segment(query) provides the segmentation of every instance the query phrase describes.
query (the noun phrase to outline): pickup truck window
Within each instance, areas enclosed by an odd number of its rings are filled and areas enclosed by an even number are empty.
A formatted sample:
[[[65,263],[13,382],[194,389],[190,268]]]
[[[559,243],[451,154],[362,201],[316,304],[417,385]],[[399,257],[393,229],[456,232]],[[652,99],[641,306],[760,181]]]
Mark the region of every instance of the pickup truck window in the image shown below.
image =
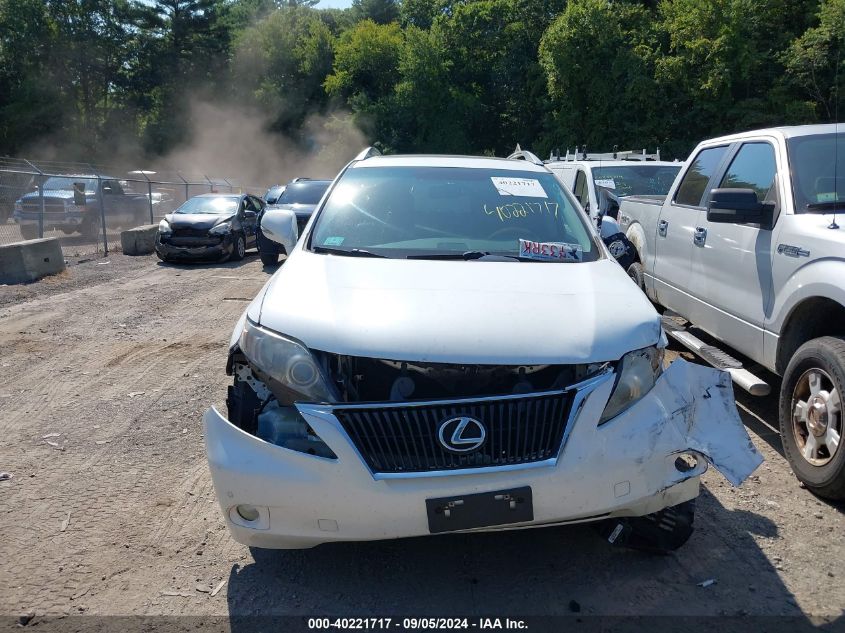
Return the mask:
[[[682,165],[672,166],[664,166],[649,164],[638,165],[606,167],[599,167],[592,170],[595,186],[600,187],[611,188],[617,196],[646,195],[667,195]]]
[[[723,188],[741,188],[754,190],[759,202],[776,200],[776,195],[772,188],[775,182],[776,164],[773,146],[766,142],[744,143],[733,159],[719,186]]]
[[[675,195],[674,202],[679,205],[700,206],[707,184],[724,156],[729,146],[716,147],[704,149],[698,154],[681,182]]]
[[[822,213],[845,209],[845,139],[838,139],[836,134],[799,136],[787,139],[787,147],[793,178],[795,213]]]

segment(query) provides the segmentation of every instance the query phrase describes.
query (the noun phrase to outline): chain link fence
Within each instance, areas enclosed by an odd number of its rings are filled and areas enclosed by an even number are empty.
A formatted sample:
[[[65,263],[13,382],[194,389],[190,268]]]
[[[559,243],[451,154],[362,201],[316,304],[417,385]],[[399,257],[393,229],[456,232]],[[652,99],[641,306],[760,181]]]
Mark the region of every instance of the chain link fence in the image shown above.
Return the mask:
[[[126,171],[95,164],[32,160],[5,157],[0,159],[0,245],[43,237],[59,238],[65,257],[120,250],[120,231],[137,226],[156,223],[191,197],[204,193],[249,193],[260,196],[264,194],[265,187],[246,185],[232,179],[193,174],[140,170]]]

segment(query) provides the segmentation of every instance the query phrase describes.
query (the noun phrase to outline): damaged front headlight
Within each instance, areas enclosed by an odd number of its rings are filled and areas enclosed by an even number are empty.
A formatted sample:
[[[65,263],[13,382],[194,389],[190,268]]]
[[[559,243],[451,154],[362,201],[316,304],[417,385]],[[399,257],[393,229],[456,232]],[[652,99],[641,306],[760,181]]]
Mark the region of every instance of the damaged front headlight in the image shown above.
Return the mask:
[[[224,222],[213,227],[209,230],[209,234],[214,235],[223,235],[227,234],[231,232],[233,227],[231,222]]]
[[[617,379],[612,392],[598,424],[602,424],[621,413],[645,396],[652,389],[663,370],[664,347],[660,346],[652,346],[630,352],[622,357],[617,368]]]
[[[298,342],[262,327],[247,319],[240,337],[239,346],[242,352],[255,367],[277,383],[282,392],[275,394],[287,404],[292,404],[296,401],[317,402],[330,402],[330,392],[321,370],[309,350]]]
[[[249,362],[250,367],[243,367],[248,382],[259,397],[264,400],[255,416],[254,425],[255,435],[265,441],[291,450],[333,459],[337,456],[314,431],[295,407],[295,402],[327,402],[331,400],[330,392],[319,366],[307,348],[295,341],[260,326],[246,319],[238,344],[240,350]]]
[[[172,229],[166,219],[161,219],[158,229],[159,233],[164,235],[168,235],[172,233]]]

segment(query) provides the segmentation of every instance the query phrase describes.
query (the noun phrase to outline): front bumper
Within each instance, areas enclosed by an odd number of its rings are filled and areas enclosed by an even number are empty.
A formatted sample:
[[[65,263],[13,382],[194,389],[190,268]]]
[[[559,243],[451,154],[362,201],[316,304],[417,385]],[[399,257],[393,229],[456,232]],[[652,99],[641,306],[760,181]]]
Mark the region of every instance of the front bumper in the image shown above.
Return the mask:
[[[234,539],[246,545],[271,548],[304,548],[331,541],[374,540],[429,535],[425,500],[530,486],[533,492],[534,521],[474,530],[509,529],[589,521],[621,516],[642,516],[691,499],[698,495],[699,477],[711,462],[736,486],[763,461],[748,437],[736,411],[730,377],[723,372],[677,360],[667,369],[649,394],[622,414],[602,425],[597,424],[612,389],[613,374],[606,374],[581,385],[576,396],[571,429],[554,466],[412,474],[399,478],[383,478],[370,472],[329,407],[299,407],[307,422],[337,455],[337,460],[316,457],[272,445],[233,426],[213,407],[204,416],[206,446],[214,487],[225,518]],[[251,522],[244,521],[234,509],[242,503],[258,507],[259,518]],[[695,455],[698,464],[689,471],[675,466],[680,452]]]
[[[228,258],[234,251],[234,241],[231,234],[225,235],[218,245],[189,247],[191,246],[178,246],[170,244],[166,242],[161,242],[160,234],[156,236],[155,247],[157,253],[164,258],[169,260],[196,261],[206,260],[207,261],[216,261]]]

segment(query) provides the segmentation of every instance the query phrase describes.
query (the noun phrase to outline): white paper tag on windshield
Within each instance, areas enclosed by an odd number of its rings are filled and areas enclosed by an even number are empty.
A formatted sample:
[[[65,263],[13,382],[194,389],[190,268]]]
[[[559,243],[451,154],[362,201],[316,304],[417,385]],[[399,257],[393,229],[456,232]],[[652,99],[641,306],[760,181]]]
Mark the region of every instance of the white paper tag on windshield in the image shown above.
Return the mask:
[[[596,186],[603,187],[609,189],[615,189],[615,181],[612,179],[597,179],[594,181]]]
[[[501,177],[490,177],[500,196],[538,197],[543,199],[548,197],[540,182],[536,179]]]
[[[519,241],[519,256],[526,258],[551,261],[581,261],[583,253],[581,245],[558,242],[538,242],[521,239]]]

